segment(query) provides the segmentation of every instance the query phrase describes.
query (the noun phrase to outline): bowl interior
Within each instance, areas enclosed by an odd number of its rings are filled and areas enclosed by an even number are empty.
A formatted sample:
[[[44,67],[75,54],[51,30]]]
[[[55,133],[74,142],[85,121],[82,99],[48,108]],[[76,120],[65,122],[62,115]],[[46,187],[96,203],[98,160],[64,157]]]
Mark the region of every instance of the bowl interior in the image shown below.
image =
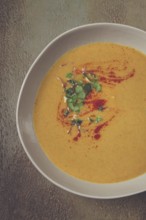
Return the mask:
[[[33,129],[32,117],[34,102],[37,92],[42,80],[49,69],[54,62],[63,54],[67,51],[73,48],[87,43],[96,42],[110,42],[117,43],[128,46],[133,47],[145,53],[146,53],[146,33],[138,29],[123,25],[115,24],[92,24],[79,27],[66,32],[58,37],[54,40],[45,48],[32,65],[27,74],[24,81],[19,95],[17,107],[17,127],[20,139],[23,146],[28,156],[37,169],[48,179],[57,185],[71,192],[88,197],[97,198],[113,198],[120,197],[133,194],[144,191],[146,190],[146,174],[131,180],[118,183],[110,184],[96,184],[80,180],[69,175],[65,173],[58,168],[50,161],[48,159],[42,150],[39,145]]]

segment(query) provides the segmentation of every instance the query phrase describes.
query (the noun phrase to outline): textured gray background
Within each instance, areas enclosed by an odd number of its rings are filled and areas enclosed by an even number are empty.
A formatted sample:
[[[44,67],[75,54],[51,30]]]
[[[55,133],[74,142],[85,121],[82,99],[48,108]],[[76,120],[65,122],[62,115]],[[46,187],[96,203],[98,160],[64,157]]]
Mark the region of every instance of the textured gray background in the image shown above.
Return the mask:
[[[15,118],[15,111],[18,94],[23,80],[29,67],[38,54],[50,40],[59,34],[73,27],[87,23],[98,22],[114,22],[128,24],[146,30],[146,0],[51,0],[0,0],[0,94],[0,220],[80,220],[137,220],[146,220],[146,193],[142,193],[137,195],[125,198],[113,200],[96,200],[83,198],[64,191],[53,185],[44,178],[38,172],[32,165],[26,156],[19,141],[16,129]]]

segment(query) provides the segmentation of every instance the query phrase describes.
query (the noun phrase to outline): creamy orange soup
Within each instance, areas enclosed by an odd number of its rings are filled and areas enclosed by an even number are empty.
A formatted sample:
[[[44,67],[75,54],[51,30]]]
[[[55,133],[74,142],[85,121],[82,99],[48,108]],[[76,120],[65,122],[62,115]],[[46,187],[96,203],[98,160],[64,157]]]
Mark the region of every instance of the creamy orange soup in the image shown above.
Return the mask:
[[[146,75],[146,56],[135,49],[110,43],[93,43],[76,48],[63,55],[51,68],[42,83],[38,92],[35,103],[33,116],[35,133],[42,148],[48,157],[57,167],[71,175],[83,180],[99,183],[109,183],[122,181],[136,177],[146,172]]]

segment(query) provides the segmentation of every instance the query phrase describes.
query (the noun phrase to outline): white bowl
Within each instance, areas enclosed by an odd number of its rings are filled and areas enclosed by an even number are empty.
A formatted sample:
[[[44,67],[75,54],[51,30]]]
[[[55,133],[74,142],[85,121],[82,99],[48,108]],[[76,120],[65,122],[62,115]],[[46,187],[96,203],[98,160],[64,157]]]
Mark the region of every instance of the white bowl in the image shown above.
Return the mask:
[[[18,132],[21,142],[26,153],[33,164],[39,171],[45,177],[56,185],[70,192],[83,196],[93,198],[114,198],[126,196],[142,192],[146,190],[146,174],[130,180],[118,183],[110,184],[97,184],[84,181],[80,180],[69,175],[65,173],[58,168],[50,161],[42,150],[35,136],[33,128],[32,116],[34,104],[35,97],[38,89],[42,80],[49,69],[56,60],[63,54],[67,51],[75,47],[92,42],[112,42],[133,47],[145,53],[146,53],[146,32],[129,26],[119,24],[105,23],[97,23],[93,24],[90,24],[78,27],[68,31],[62,34],[49,43],[36,59],[30,68],[25,78],[21,88],[18,100],[16,114],[16,119]]]

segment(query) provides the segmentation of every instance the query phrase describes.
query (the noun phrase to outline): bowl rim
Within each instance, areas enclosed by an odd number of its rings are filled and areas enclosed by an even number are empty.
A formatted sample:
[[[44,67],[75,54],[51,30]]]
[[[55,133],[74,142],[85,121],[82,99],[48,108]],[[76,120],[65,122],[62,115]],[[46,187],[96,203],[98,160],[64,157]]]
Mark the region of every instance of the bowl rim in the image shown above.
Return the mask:
[[[38,55],[34,60],[30,67],[29,68],[23,80],[23,82],[21,86],[17,100],[16,109],[16,122],[17,132],[21,143],[23,148],[29,159],[33,165],[39,172],[43,176],[52,183],[60,188],[65,190],[71,193],[84,197],[88,198],[101,199],[115,199],[129,196],[138,194],[139,193],[144,192],[146,191],[146,187],[145,189],[140,189],[136,191],[129,193],[123,193],[119,195],[115,196],[116,195],[110,196],[104,196],[90,195],[82,193],[76,191],[66,187],[57,182],[52,179],[42,171],[42,170],[33,159],[30,155],[28,150],[27,147],[26,147],[21,134],[19,124],[19,108],[20,102],[24,87],[28,77],[31,72],[33,68],[48,48],[55,42],[63,37],[69,33],[73,32],[77,30],[95,26],[114,26],[126,28],[140,32],[144,34],[146,34],[146,31],[140,29],[136,27],[128,25],[118,23],[106,22],[101,22],[99,23],[90,23],[74,27],[62,33],[57,36],[47,44],[44,48]],[[117,183],[110,183],[113,184],[119,184]],[[118,182],[121,183],[126,181],[121,181],[123,182]],[[144,175],[139,175],[141,176],[139,177],[143,176]],[[135,178],[138,178],[139,176],[138,177]]]

